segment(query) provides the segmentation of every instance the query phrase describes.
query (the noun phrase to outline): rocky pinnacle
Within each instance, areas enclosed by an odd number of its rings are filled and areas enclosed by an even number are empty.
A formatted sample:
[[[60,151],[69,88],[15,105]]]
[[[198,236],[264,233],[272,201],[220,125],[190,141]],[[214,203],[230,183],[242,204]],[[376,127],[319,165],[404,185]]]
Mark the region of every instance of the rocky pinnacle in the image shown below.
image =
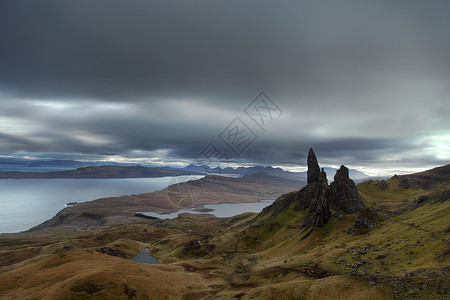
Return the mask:
[[[307,163],[308,168],[307,173],[307,184],[310,184],[314,182],[318,182],[319,181],[320,171],[319,165],[315,154],[312,148],[311,147],[308,154]]]
[[[308,167],[307,176],[307,185],[303,187],[298,191],[286,194],[282,196],[270,206],[265,208],[261,214],[271,214],[271,218],[275,218],[278,215],[289,210],[294,203],[293,211],[306,211],[302,226],[320,227],[328,222],[332,214],[358,214],[354,225],[349,229],[348,233],[355,234],[359,234],[366,233],[375,227],[381,219],[375,211],[364,206],[363,199],[359,193],[355,184],[349,177],[349,172],[348,168],[342,165],[334,177],[334,182],[328,185],[327,177],[324,169],[320,170],[318,162],[314,152],[311,148],[308,154],[307,163]]]
[[[350,214],[358,212],[364,205],[363,204],[362,198],[359,193],[354,182],[349,177],[349,172],[348,168],[342,165],[334,177],[334,182],[331,183],[328,198],[330,205],[334,210],[338,211],[342,211],[345,213]]]

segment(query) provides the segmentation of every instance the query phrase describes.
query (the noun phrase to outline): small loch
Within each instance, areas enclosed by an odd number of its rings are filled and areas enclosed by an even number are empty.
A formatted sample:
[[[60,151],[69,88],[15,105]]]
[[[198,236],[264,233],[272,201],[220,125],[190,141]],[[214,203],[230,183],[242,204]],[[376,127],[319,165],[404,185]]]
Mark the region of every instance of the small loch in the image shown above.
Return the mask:
[[[199,214],[210,214],[220,218],[226,217],[230,217],[241,214],[247,212],[253,212],[257,213],[261,212],[263,208],[273,203],[275,200],[262,200],[257,202],[237,203],[225,203],[215,204],[203,205],[198,208],[194,209],[181,209],[176,212],[169,213],[147,212],[139,212],[142,214],[150,217],[154,217],[162,219],[173,219],[177,217],[182,213]]]
[[[141,253],[131,259],[131,261],[142,263],[157,264],[159,264],[159,261],[153,256],[148,253],[149,248],[145,248]]]

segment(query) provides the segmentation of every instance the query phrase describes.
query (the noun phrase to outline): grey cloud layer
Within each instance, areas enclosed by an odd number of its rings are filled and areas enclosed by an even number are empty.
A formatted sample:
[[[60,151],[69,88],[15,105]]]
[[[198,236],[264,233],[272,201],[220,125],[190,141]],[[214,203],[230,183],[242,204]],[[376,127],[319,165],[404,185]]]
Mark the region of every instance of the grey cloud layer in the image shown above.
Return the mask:
[[[266,90],[286,112],[245,154],[242,160],[260,163],[296,163],[310,145],[315,146],[329,163],[339,158],[361,164],[375,164],[377,159],[399,153],[416,153],[418,158],[431,164],[446,162],[426,141],[437,135],[448,136],[450,64],[450,3],[446,1],[346,1],[127,1],[1,1],[0,6],[0,115],[22,129],[14,131],[0,125],[0,151],[107,153],[125,155],[134,150],[151,151],[168,148],[171,158],[190,159],[246,106],[260,90]],[[66,103],[72,107],[56,110],[52,107],[35,105],[40,101]],[[407,163],[406,157],[398,157],[399,166]]]

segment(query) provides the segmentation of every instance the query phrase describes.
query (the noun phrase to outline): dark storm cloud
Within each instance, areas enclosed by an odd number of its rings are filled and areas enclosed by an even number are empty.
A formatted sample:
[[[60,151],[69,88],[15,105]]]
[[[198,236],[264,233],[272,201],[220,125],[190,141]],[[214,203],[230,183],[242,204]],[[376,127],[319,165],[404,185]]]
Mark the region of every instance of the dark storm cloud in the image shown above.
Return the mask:
[[[165,150],[165,159],[191,160],[237,116],[260,90],[266,90],[283,109],[285,114],[264,133],[257,131],[260,137],[236,162],[275,164],[294,164],[303,159],[308,147],[313,146],[327,164],[352,163],[366,167],[391,157],[400,166],[413,165],[412,160],[431,165],[448,161],[448,130],[450,66],[450,2],[444,1],[223,1],[1,1],[0,9],[0,152],[16,152],[82,153],[88,158],[106,153],[120,156],[163,155],[154,151]]]
[[[265,59],[271,52],[274,34],[267,31],[267,37],[262,34],[271,28],[265,21],[269,16],[268,11],[259,14],[257,10],[250,14],[255,7],[248,4],[232,5],[202,1],[200,8],[195,2],[139,1],[128,3],[121,1],[82,1],[78,2],[60,1],[43,2],[25,3],[8,2],[3,4],[1,23],[1,37],[6,47],[2,47],[2,84],[4,88],[34,96],[49,97],[94,97],[108,100],[115,99],[123,100],[153,97],[157,95],[165,96],[204,93],[215,95],[217,89],[225,91],[239,82],[244,86],[259,79],[258,73],[264,68],[261,58]]]
[[[323,85],[324,81],[332,81],[346,88],[345,80],[350,80],[354,89],[366,88],[368,75],[377,76],[377,72],[394,71],[406,76],[432,68],[436,74],[450,72],[440,64],[448,58],[448,39],[441,34],[448,26],[448,3],[435,1],[428,3],[364,1],[305,1],[296,3],[284,2],[270,3],[266,1],[141,1],[3,1],[0,21],[1,51],[1,88],[20,95],[47,98],[92,98],[124,100],[147,99],[157,96],[200,96],[237,95],[242,90],[250,91],[252,96],[260,88],[313,88],[332,89],[331,85]]]

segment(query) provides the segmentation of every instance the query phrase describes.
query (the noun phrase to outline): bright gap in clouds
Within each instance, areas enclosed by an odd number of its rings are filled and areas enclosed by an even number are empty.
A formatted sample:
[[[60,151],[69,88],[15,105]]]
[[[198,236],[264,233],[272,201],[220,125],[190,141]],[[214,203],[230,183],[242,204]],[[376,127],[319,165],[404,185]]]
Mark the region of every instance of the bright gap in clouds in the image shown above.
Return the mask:
[[[230,166],[271,165],[302,171],[305,167],[307,150],[313,146],[322,166],[337,166],[343,164],[370,174],[413,171],[449,163],[449,88],[450,76],[449,1],[341,1],[244,1],[180,1],[175,5],[167,1],[133,1],[132,5],[120,0],[110,0],[107,5],[97,1],[90,2],[88,11],[82,1],[35,1],[31,7],[12,0],[0,13],[0,39],[5,46],[0,48],[0,155],[58,158],[92,161],[117,161],[179,166],[193,162],[202,148],[217,137],[236,117],[240,117],[259,137],[241,156],[230,158]],[[262,89],[283,109],[283,115],[262,131],[242,112]]]

